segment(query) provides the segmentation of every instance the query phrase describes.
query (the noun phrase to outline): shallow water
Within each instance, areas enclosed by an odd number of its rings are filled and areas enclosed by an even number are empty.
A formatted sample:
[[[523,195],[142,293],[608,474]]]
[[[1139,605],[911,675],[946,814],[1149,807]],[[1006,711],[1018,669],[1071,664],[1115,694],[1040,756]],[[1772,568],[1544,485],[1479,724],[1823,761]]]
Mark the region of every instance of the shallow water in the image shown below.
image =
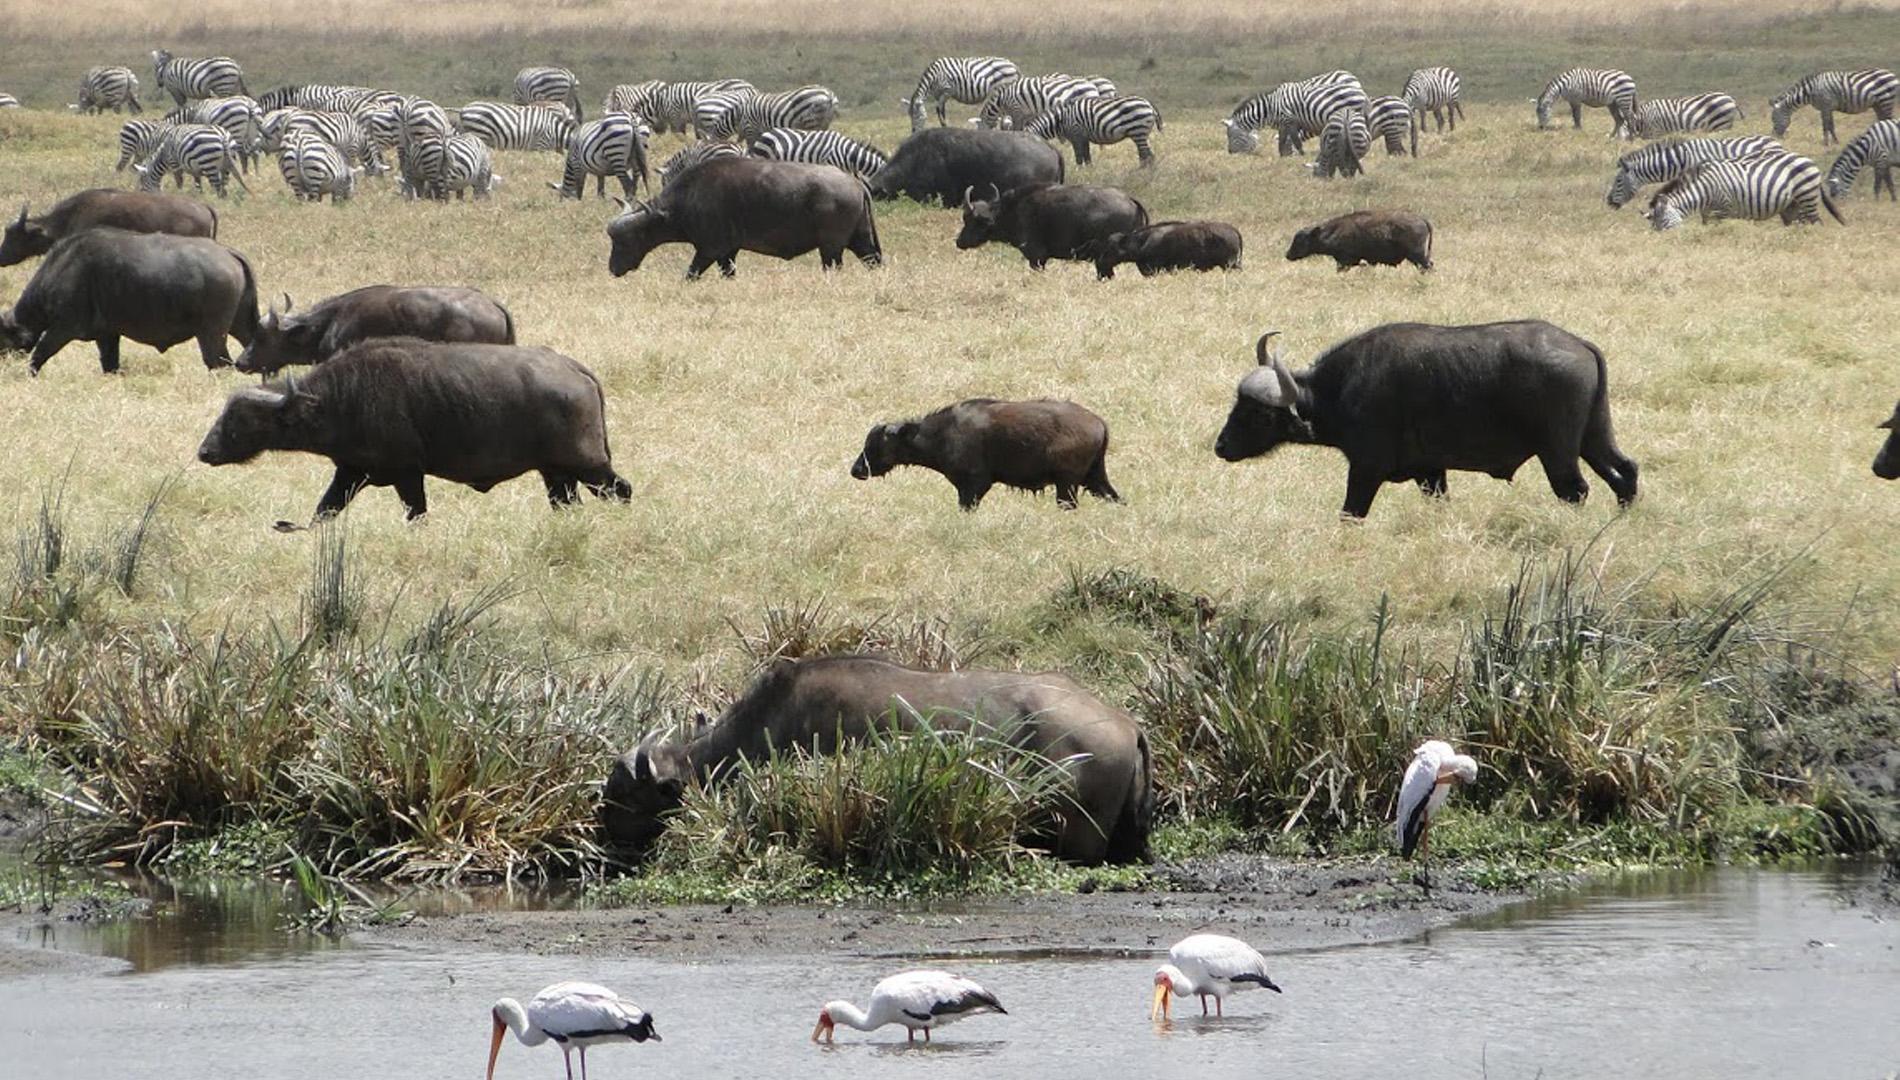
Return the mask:
[[[741,1077],[979,1076],[1057,1078],[1232,1076],[1339,1077],[1886,1077],[1900,1069],[1900,924],[1841,903],[1855,873],[1726,871],[1653,877],[1541,902],[1398,944],[1277,953],[1264,945],[1285,996],[1254,992],[1231,999],[1225,1020],[1188,1015],[1162,1027],[1146,1021],[1152,959],[1015,959],[953,965],[984,982],[1012,1008],[1010,1017],[982,1016],[943,1030],[933,1046],[908,1047],[895,1029],[869,1035],[841,1029],[835,1048],[806,1041],[820,1004],[832,996],[860,996],[893,964],[825,955],[694,964],[443,952],[387,944],[307,948],[145,949],[148,971],[116,976],[40,976],[0,983],[0,1075],[26,1077],[478,1077],[484,1063],[488,1004],[503,993],[523,998],[555,979],[584,978],[612,985],[654,1012],[664,1043],[598,1049],[589,1071],[601,1080],[646,1075]],[[558,1051],[510,1044],[504,1047],[498,1078],[561,1077]],[[60,927],[57,945],[119,951],[113,933]]]

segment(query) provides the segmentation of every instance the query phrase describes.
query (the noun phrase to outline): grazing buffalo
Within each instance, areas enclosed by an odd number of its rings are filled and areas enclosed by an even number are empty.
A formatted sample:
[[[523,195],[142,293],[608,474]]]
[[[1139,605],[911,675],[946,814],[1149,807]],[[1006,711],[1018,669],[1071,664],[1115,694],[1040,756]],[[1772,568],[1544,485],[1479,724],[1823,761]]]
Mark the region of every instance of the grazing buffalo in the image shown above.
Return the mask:
[[[1893,415],[1878,427],[1890,432],[1881,450],[1875,459],[1872,468],[1876,476],[1889,480],[1900,479],[1900,405],[1896,405]]]
[[[961,207],[969,190],[992,188],[1002,191],[1037,183],[1062,183],[1066,169],[1058,149],[1028,133],[979,129],[934,128],[915,133],[900,144],[889,161],[869,182],[873,195],[881,200],[905,196],[922,203],[934,199],[947,208]]]
[[[1359,265],[1395,266],[1408,260],[1422,271],[1431,270],[1432,226],[1424,217],[1405,211],[1358,211],[1336,217],[1296,232],[1286,256],[1288,261],[1298,261],[1314,255],[1332,256],[1341,272]]]
[[[1107,425],[1097,414],[1071,402],[1050,400],[1006,401],[978,397],[947,406],[919,419],[878,425],[870,430],[863,449],[851,468],[852,477],[862,480],[885,475],[900,465],[919,465],[939,472],[956,487],[961,508],[973,511],[994,483],[1036,492],[1053,485],[1061,508],[1075,509],[1078,488],[1109,501],[1121,501],[1106,475]]]
[[[1092,250],[1099,279],[1112,279],[1116,266],[1133,262],[1142,276],[1147,277],[1163,271],[1190,270],[1241,269],[1242,238],[1237,228],[1222,221],[1159,222],[1131,232],[1114,233],[1095,244]]]
[[[547,349],[485,344],[427,342],[412,338],[379,338],[358,343],[299,378],[235,393],[199,448],[198,459],[213,466],[247,462],[267,450],[303,451],[331,458],[336,467],[333,481],[315,509],[318,520],[339,513],[365,485],[394,486],[411,520],[426,513],[425,475],[454,481],[484,492],[527,471],[539,471],[555,507],[578,502],[578,485],[586,485],[596,496],[630,500],[632,487],[612,469],[601,386],[591,371],[572,359]]]
[[[663,243],[684,242],[695,248],[686,276],[691,281],[716,262],[727,277],[734,275],[734,258],[742,249],[789,260],[817,249],[824,269],[840,267],[847,249],[868,266],[879,266],[882,256],[871,200],[862,180],[832,167],[738,157],[717,157],[706,160],[673,180],[652,202],[631,206],[607,226],[611,244],[609,271],[616,277],[637,269],[650,251]]]
[[[109,375],[119,370],[121,337],[164,350],[195,337],[207,369],[229,365],[226,335],[248,344],[259,325],[255,276],[246,258],[210,239],[96,227],[56,243],[9,313],[0,314],[0,343],[15,351],[31,350],[30,371],[36,375],[48,359],[73,340],[96,341],[102,370]]]
[[[286,294],[284,314],[271,310],[249,345],[236,360],[238,370],[249,373],[272,373],[289,364],[319,364],[359,341],[377,337],[412,337],[430,341],[482,343],[509,345],[516,343],[512,316],[503,306],[477,289],[461,287],[410,287],[378,285],[362,287],[321,301],[300,315],[290,315],[291,301]]]
[[[1612,487],[1624,507],[1637,496],[1637,465],[1615,446],[1603,354],[1592,344],[1545,321],[1522,321],[1469,326],[1442,326],[1408,323],[1382,325],[1331,347],[1307,371],[1289,372],[1277,350],[1268,355],[1269,332],[1257,342],[1258,367],[1241,381],[1236,401],[1214,448],[1222,460],[1235,461],[1261,456],[1287,442],[1332,446],[1344,452],[1350,465],[1343,517],[1364,518],[1382,483],[1415,480],[1427,494],[1444,495],[1447,470],[1477,471],[1508,481],[1528,458],[1537,456],[1556,495],[1569,502],[1583,502],[1589,488],[1578,466],[1579,456]]]
[[[1135,720],[1062,674],[988,671],[941,672],[920,670],[861,655],[797,660],[777,659],[721,718],[685,745],[645,742],[616,761],[603,790],[602,819],[610,836],[629,847],[645,847],[665,828],[664,816],[679,805],[686,783],[718,784],[738,761],[758,761],[796,746],[829,755],[880,730],[978,730],[1062,764],[1071,776],[1070,801],[1052,838],[1025,838],[1048,844],[1059,858],[1087,865],[1146,860],[1153,807],[1149,744]]]
[[[977,200],[965,192],[963,226],[955,242],[958,249],[971,250],[993,240],[1017,247],[1032,269],[1042,270],[1050,259],[1085,259],[1096,244],[1117,233],[1131,232],[1148,226],[1148,215],[1142,204],[1119,189],[1081,185],[1071,186],[1037,183],[1003,192],[993,192],[990,200]]]
[[[138,233],[159,233],[215,239],[218,221],[216,211],[201,202],[181,196],[109,189],[88,189],[67,197],[39,217],[29,217],[28,207],[24,202],[18,219],[7,226],[0,240],[0,266],[11,266],[46,253],[60,240],[91,228],[112,227]]]

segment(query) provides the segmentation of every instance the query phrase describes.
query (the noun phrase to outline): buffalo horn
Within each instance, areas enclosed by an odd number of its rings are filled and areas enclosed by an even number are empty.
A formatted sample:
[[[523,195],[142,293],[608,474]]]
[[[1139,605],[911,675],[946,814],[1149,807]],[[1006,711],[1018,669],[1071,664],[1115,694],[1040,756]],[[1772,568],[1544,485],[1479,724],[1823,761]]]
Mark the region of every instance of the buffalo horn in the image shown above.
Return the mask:
[[[994,182],[992,182],[992,202],[999,201],[1001,196],[1000,190]]]
[[[1271,330],[1264,333],[1258,340],[1256,347],[1257,362],[1259,366],[1269,366],[1277,356],[1278,350],[1274,350],[1274,355],[1270,356],[1268,347],[1271,339],[1279,335],[1281,331]]]
[[[23,202],[18,221],[21,226],[24,226],[28,217],[28,202]]]
[[[972,204],[973,185],[966,187],[964,198],[964,206],[968,207]]]

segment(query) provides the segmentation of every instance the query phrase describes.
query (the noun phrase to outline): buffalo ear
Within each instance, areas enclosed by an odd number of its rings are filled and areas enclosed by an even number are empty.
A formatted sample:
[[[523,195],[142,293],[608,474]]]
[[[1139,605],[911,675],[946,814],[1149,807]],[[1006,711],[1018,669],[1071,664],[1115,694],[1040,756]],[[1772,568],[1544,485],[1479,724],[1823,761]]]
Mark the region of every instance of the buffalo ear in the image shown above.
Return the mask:
[[[918,421],[904,421],[896,427],[895,436],[900,440],[906,442],[913,441],[920,433],[921,427]]]

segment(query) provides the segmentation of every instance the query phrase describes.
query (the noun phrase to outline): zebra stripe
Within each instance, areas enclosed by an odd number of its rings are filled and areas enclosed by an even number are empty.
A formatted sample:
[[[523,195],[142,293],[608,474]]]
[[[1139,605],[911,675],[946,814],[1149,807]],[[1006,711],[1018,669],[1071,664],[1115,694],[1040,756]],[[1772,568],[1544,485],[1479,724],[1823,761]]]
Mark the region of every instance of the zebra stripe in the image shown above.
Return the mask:
[[[1162,129],[1162,117],[1148,99],[1132,96],[1087,96],[1072,99],[1032,121],[1025,130],[1038,138],[1064,138],[1072,144],[1077,165],[1091,163],[1091,145],[1110,145],[1125,140],[1134,142],[1141,166],[1153,165],[1154,157],[1149,141],[1150,135]]]
[[[646,147],[652,131],[644,123],[627,113],[609,113],[595,121],[582,125],[570,138],[567,149],[562,183],[547,185],[565,198],[579,198],[583,195],[586,176],[591,175],[597,179],[597,197],[605,198],[604,186],[608,175],[618,178],[628,199],[634,198],[637,192],[635,171],[642,180],[648,176]]]
[[[514,80],[514,102],[520,106],[543,102],[565,105],[576,124],[584,119],[580,97],[578,77],[570,69],[548,66],[534,66],[520,70]]]
[[[1228,153],[1254,153],[1259,149],[1259,130],[1270,127],[1278,132],[1278,148],[1281,156],[1303,151],[1303,138],[1321,131],[1327,118],[1338,108],[1364,108],[1366,99],[1358,79],[1349,71],[1339,70],[1284,84],[1242,101],[1222,123],[1226,126]]]
[[[1416,157],[1418,125],[1415,121],[1412,108],[1400,97],[1382,96],[1368,101],[1363,113],[1372,138],[1383,138],[1388,155],[1403,155],[1409,152]]]
[[[934,104],[940,127],[946,124],[945,109],[948,100],[953,99],[965,104],[982,104],[1002,83],[1020,78],[1019,68],[1014,62],[1002,57],[946,57],[938,57],[925,68],[911,96],[899,100],[907,109],[914,133],[927,127],[926,103]]]
[[[175,125],[166,120],[130,120],[121,125],[118,135],[120,155],[114,172],[122,172],[129,164],[142,163],[156,154],[165,134]]]
[[[452,134],[437,132],[399,148],[402,159],[402,171],[398,186],[407,199],[422,196],[445,201],[451,192],[460,201],[471,189],[476,199],[486,199],[502,179],[493,173],[492,155],[479,137],[468,133]]]
[[[1783,153],[1760,155],[1744,159],[1713,161],[1693,166],[1657,192],[1646,215],[1657,231],[1676,228],[1691,210],[1698,211],[1703,221],[1727,218],[1762,220],[1778,215],[1785,224],[1818,224],[1823,206],[1838,220],[1842,219],[1823,186],[1820,168],[1807,157]]]
[[[292,132],[302,131],[315,135],[334,147],[351,163],[360,164],[372,175],[378,175],[387,170],[378,154],[376,145],[366,132],[362,121],[352,114],[294,109],[284,109],[265,115],[260,128],[260,148],[267,152],[281,151]]]
[[[722,141],[708,140],[691,143],[668,159],[658,170],[658,179],[662,188],[703,162],[714,158],[743,156],[741,150],[734,144]]]
[[[716,93],[756,92],[751,83],[738,79],[721,79],[723,80],[665,83],[659,91],[654,108],[656,115],[647,116],[658,131],[673,131],[684,134],[696,126],[697,106],[703,98]]]
[[[728,140],[738,128],[738,111],[747,101],[758,95],[756,90],[747,88],[712,92],[700,96],[695,105],[693,127],[696,140]]]
[[[1372,133],[1363,111],[1351,108],[1343,108],[1335,111],[1322,128],[1319,153],[1311,168],[1314,176],[1323,179],[1330,179],[1337,175],[1349,177],[1363,174],[1362,159],[1371,147]]]
[[[1671,181],[1693,166],[1712,161],[1738,159],[1765,153],[1785,153],[1782,144],[1768,136],[1684,139],[1658,142],[1633,150],[1619,158],[1617,170],[1606,198],[1608,205],[1615,209],[1627,204],[1643,186]]]
[[[1429,111],[1435,120],[1435,130],[1444,132],[1448,113],[1451,130],[1455,131],[1457,121],[1463,117],[1461,101],[1461,81],[1456,72],[1448,67],[1439,66],[1414,70],[1408,77],[1400,96],[1411,109],[1418,126],[1422,128],[1423,113]]]
[[[1892,199],[1894,195],[1891,175],[1888,171],[1892,159],[1900,154],[1900,118],[1876,121],[1844,147],[1827,174],[1826,185],[1829,194],[1838,197],[1847,194],[1852,188],[1861,169],[1870,164],[1874,165],[1875,175],[1874,193],[1876,198],[1884,185]]]
[[[733,131],[716,137],[729,138],[735,134],[740,142],[751,142],[768,130],[776,128],[793,128],[805,130],[826,130],[836,120],[839,100],[833,92],[823,86],[807,85],[793,90],[767,94],[757,94],[742,101],[731,115],[735,126]]]
[[[1102,77],[1077,77],[1058,73],[1028,78],[1021,78],[1003,83],[984,103],[977,123],[986,128],[1022,128],[1071,100],[1081,97],[1113,95],[1118,92],[1113,83]]]
[[[263,114],[256,101],[248,97],[234,97],[208,99],[190,104],[167,114],[165,119],[174,124],[187,123],[208,124],[222,128],[231,134],[240,157],[241,167],[248,172],[255,163],[261,146]]]
[[[143,111],[137,97],[139,82],[135,74],[128,68],[121,66],[96,66],[87,70],[81,81],[76,104],[70,108],[85,114],[125,110],[135,115]]]
[[[257,98],[260,108],[267,112],[288,108],[296,108],[314,111],[352,112],[368,100],[377,99],[392,102],[401,99],[402,95],[367,87],[357,86],[318,84],[297,84],[275,88]]]
[[[353,195],[355,174],[338,149],[320,137],[308,131],[294,131],[287,135],[279,159],[280,170],[286,183],[298,200],[321,201],[325,194],[329,194],[333,203],[345,201]]]
[[[182,187],[185,175],[190,174],[200,191],[208,179],[217,195],[225,197],[227,180],[235,176],[244,187],[236,162],[236,148],[230,134],[221,128],[202,124],[178,124],[169,128],[161,138],[157,151],[146,164],[139,166],[139,190],[150,192],[158,191],[166,174],[174,175],[176,186]]]
[[[21,108],[19,100],[13,95],[4,93],[0,93],[0,108]]]
[[[637,84],[621,84],[612,88],[603,101],[602,112],[618,112],[640,117],[651,125],[655,131],[664,133],[668,128],[658,122],[658,99],[666,84],[656,79]]]
[[[1691,96],[1657,98],[1639,102],[1629,118],[1624,133],[1630,137],[1650,139],[1668,135],[1700,131],[1720,131],[1732,128],[1743,115],[1741,108],[1733,97],[1723,92],[1710,92]]]
[[[1582,107],[1608,107],[1613,121],[1612,136],[1623,130],[1634,107],[1636,91],[1634,79],[1621,70],[1573,68],[1553,78],[1535,100],[1537,125],[1540,130],[1548,128],[1551,105],[1560,98],[1569,105],[1575,129],[1582,129]]]
[[[231,58],[221,56],[195,59],[189,58],[176,58],[167,50],[152,51],[156,87],[161,91],[169,91],[179,107],[191,99],[248,95],[241,67]]]
[[[1813,105],[1821,114],[1824,145],[1840,142],[1832,119],[1835,112],[1854,114],[1873,109],[1878,120],[1893,119],[1895,112],[1896,98],[1900,98],[1900,78],[1887,69],[1864,69],[1849,71],[1827,71],[1807,76],[1771,100],[1771,125],[1776,137],[1786,134],[1794,110],[1804,105]]]
[[[563,106],[546,104],[520,105],[478,101],[467,104],[458,111],[457,130],[478,136],[490,148],[509,150],[565,150],[574,131],[574,121]]]
[[[788,128],[774,128],[763,133],[750,145],[749,156],[769,160],[829,165],[866,179],[870,178],[886,164],[888,157],[874,147],[832,131],[810,131]]]

